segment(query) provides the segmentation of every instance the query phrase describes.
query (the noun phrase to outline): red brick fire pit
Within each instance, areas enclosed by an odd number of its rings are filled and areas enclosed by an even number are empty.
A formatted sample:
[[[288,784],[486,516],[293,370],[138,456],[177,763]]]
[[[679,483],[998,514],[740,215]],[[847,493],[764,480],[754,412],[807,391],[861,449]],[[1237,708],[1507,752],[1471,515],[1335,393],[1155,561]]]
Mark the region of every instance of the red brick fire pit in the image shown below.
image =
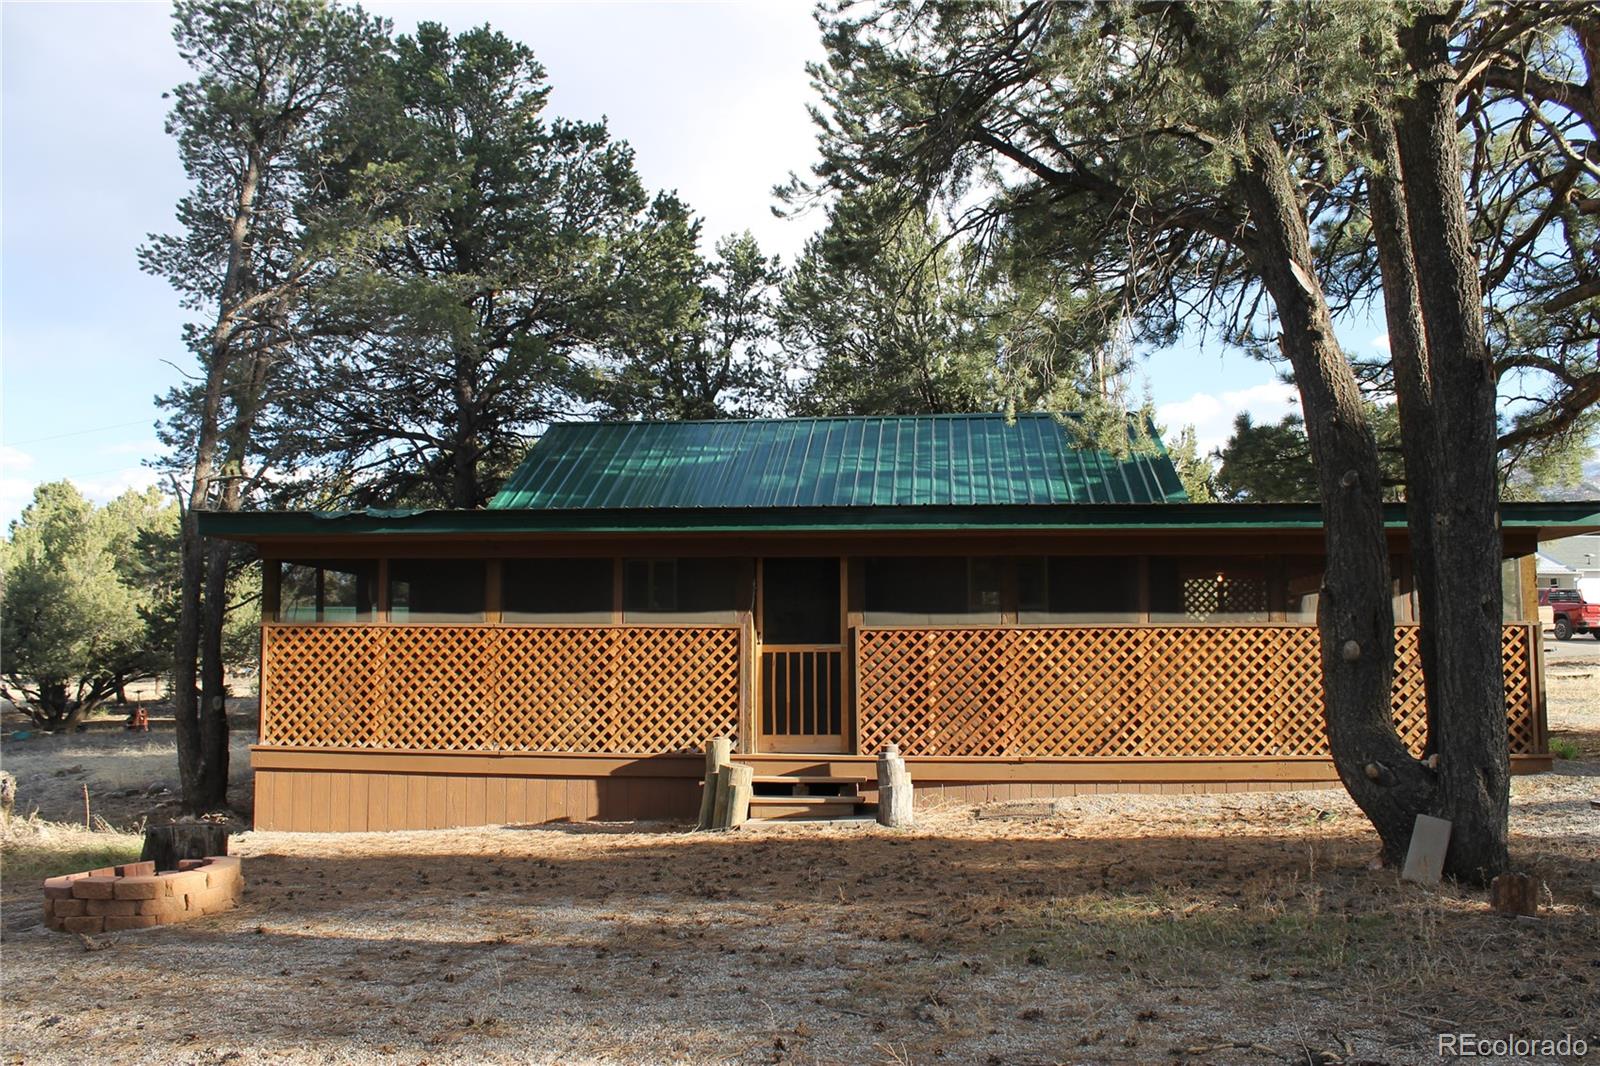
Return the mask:
[[[242,894],[244,884],[240,860],[230,855],[180,861],[180,870],[156,874],[154,862],[142,862],[49,878],[44,883],[45,904],[44,921],[48,929],[67,932],[94,933],[142,928],[185,921],[233,908]]]

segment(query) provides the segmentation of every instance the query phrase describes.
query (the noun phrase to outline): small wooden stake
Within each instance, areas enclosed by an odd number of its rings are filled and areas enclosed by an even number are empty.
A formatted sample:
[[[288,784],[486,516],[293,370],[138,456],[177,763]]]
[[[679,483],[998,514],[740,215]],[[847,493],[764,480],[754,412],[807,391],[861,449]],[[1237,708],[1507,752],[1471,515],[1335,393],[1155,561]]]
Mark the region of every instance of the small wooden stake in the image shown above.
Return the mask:
[[[1500,913],[1515,916],[1537,917],[1538,901],[1541,885],[1539,881],[1530,875],[1519,873],[1506,873],[1493,878],[1490,887],[1490,900],[1492,908]]]
[[[728,738],[716,738],[708,743],[706,749],[706,765],[701,807],[697,828],[703,830],[713,828],[718,785],[718,772],[721,767],[730,763],[732,743]]]
[[[1401,879],[1434,886],[1440,882],[1453,824],[1445,819],[1419,814],[1416,818],[1413,834],[1401,875]]]
[[[879,796],[877,816],[878,823],[891,828],[907,828],[913,824],[913,791],[910,777],[896,744],[890,743],[877,759],[878,790]]]

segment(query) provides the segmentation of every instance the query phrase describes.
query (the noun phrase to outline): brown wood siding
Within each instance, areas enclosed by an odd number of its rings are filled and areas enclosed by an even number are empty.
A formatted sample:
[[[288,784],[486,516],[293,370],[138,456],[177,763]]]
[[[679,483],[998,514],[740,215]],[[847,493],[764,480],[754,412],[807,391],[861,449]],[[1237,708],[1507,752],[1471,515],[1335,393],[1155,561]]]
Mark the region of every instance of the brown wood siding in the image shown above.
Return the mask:
[[[332,769],[297,770],[260,769],[256,771],[255,828],[262,830],[344,832],[452,828],[505,824],[541,824],[592,821],[661,820],[680,821],[692,819],[699,809],[699,782],[691,778],[560,778],[499,775],[388,773]]]
[[[1201,626],[1006,628],[862,628],[856,637],[859,751],[871,753],[895,742],[906,755],[1003,757],[1166,756],[1259,757],[1326,756],[1318,631],[1313,625],[1237,627]],[[1507,624],[1502,632],[1511,751],[1531,755],[1542,751],[1535,654],[1538,633],[1527,624]],[[1397,729],[1414,751],[1420,753],[1426,723],[1417,627],[1397,628],[1393,704]]]
[[[252,755],[256,770],[255,827],[260,830],[350,832],[626,820],[692,821],[698,811],[700,760],[680,757],[632,760],[571,756],[412,755],[378,752],[289,752],[257,748]],[[1329,759],[1124,759],[1028,760],[912,758],[908,760],[920,806],[998,802],[1090,794],[1133,793],[1182,794],[1338,787],[1338,780]],[[875,760],[864,756],[737,756],[760,774],[805,773],[872,779]],[[1549,757],[1513,756],[1513,773],[1549,770]]]

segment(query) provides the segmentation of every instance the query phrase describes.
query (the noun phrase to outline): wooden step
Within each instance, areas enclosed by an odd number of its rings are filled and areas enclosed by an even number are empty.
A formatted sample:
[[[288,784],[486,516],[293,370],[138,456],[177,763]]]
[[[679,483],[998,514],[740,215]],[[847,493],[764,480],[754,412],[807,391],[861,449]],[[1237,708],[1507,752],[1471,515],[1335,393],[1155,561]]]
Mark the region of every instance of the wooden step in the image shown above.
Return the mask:
[[[768,820],[797,820],[814,819],[823,820],[858,815],[865,801],[858,796],[790,796],[756,795],[751,798],[750,818]]]
[[[833,776],[798,774],[781,774],[779,775],[757,775],[752,779],[756,783],[788,783],[876,785],[876,777]]]

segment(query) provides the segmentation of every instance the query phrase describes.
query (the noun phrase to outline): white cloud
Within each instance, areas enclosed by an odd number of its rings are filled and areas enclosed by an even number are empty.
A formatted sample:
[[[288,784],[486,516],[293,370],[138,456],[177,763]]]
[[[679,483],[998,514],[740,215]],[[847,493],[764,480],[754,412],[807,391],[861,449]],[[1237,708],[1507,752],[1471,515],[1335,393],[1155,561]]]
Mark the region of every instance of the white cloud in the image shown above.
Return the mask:
[[[1385,332],[1374,337],[1371,342],[1372,346],[1381,350],[1387,353],[1391,350],[1390,345],[1389,334]]]
[[[1187,399],[1158,405],[1157,421],[1167,427],[1167,438],[1175,438],[1184,426],[1194,425],[1200,452],[1205,453],[1222,447],[1230,436],[1236,414],[1247,411],[1256,422],[1275,422],[1298,407],[1298,394],[1294,386],[1280,381],[1272,381],[1241,389],[1219,393],[1196,393]]]
[[[157,484],[161,478],[157,471],[141,466],[131,466],[111,473],[88,478],[73,478],[73,482],[84,495],[98,504],[103,504],[131,489],[142,490]]]
[[[13,446],[0,445],[0,514],[6,522],[21,512],[31,500],[35,483],[33,478],[22,473],[34,464],[35,460],[33,456]]]
[[[142,458],[156,456],[164,450],[159,443],[153,440],[135,440],[104,445],[98,449],[99,454],[110,456],[126,456],[130,455]]]

